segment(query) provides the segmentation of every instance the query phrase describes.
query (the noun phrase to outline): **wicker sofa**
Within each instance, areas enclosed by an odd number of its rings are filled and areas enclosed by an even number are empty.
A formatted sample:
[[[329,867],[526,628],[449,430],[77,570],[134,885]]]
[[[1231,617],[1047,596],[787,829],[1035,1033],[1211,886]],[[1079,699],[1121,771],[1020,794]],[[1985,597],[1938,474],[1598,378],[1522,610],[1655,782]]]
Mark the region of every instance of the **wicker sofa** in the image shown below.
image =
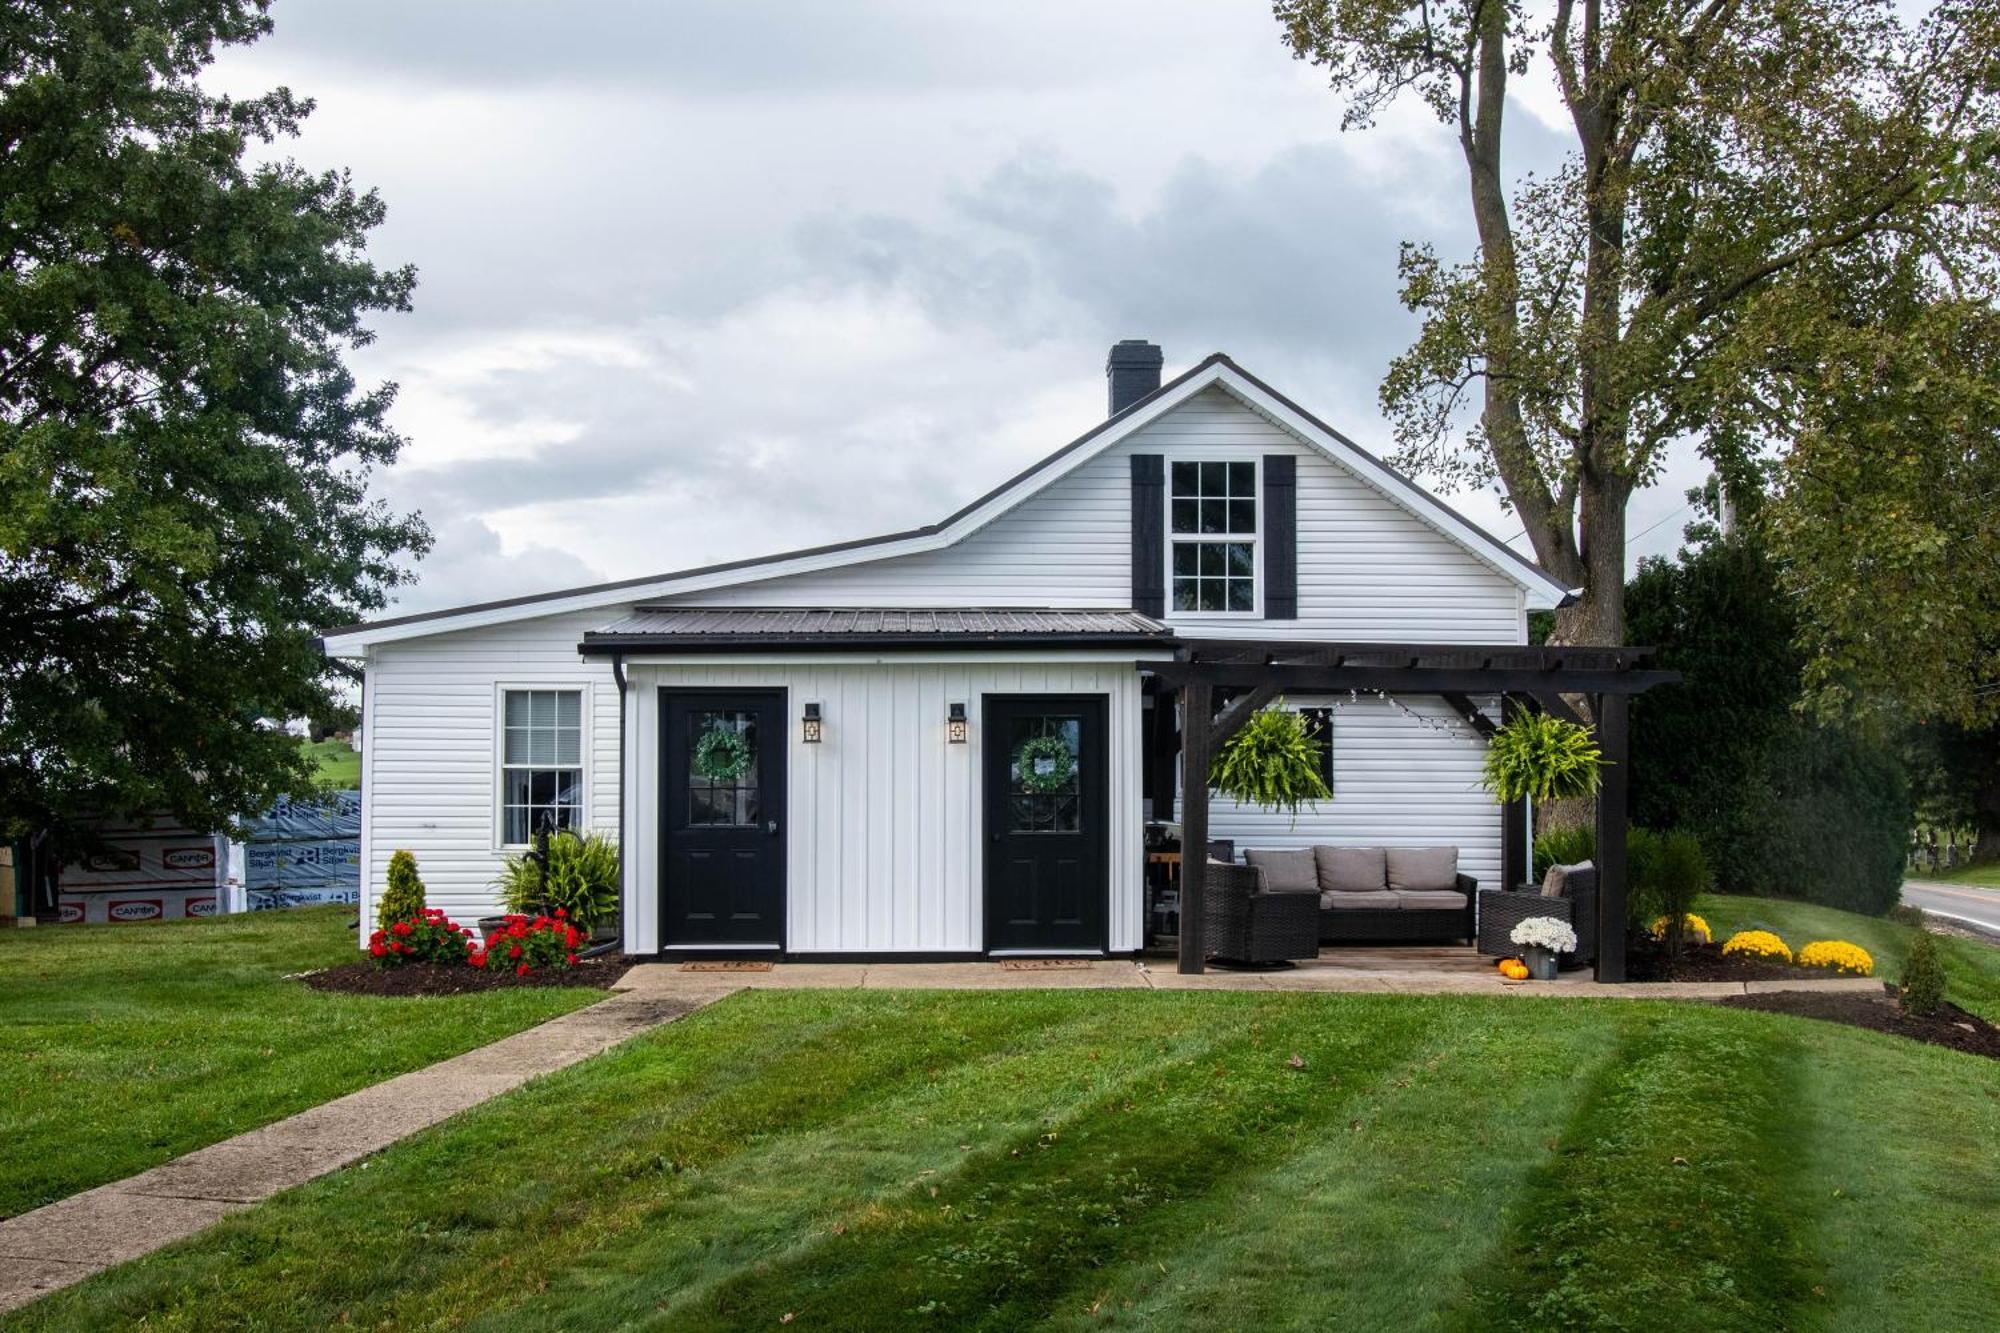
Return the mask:
[[[1270,891],[1317,892],[1320,943],[1420,943],[1472,941],[1477,879],[1457,872],[1456,847],[1403,848],[1318,846],[1304,850],[1247,850],[1246,861],[1261,872]]]
[[[1558,956],[1560,967],[1586,966],[1594,962],[1597,937],[1597,871],[1587,862],[1574,867],[1553,867],[1553,893],[1542,887],[1478,892],[1478,949],[1482,954],[1505,957],[1520,952],[1509,937],[1516,924],[1531,917],[1548,916],[1567,922],[1575,930],[1580,945],[1576,952]]]
[[[1269,890],[1262,871],[1251,865],[1210,862],[1203,915],[1205,953],[1219,962],[1249,965],[1276,965],[1317,956],[1317,895],[1307,892]]]

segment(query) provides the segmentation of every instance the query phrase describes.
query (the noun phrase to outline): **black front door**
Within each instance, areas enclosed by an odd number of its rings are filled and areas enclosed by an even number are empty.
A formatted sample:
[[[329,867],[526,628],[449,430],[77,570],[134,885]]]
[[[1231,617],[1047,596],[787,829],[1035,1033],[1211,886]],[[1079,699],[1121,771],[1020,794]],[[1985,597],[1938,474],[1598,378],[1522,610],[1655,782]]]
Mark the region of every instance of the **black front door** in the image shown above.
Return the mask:
[[[988,952],[1104,950],[1108,896],[1107,849],[1106,703],[1102,696],[986,696],[983,731],[985,812],[988,846],[985,887],[986,945]]]
[[[662,947],[698,946],[775,947],[783,944],[785,745],[784,695],[771,692],[679,692],[662,690]]]

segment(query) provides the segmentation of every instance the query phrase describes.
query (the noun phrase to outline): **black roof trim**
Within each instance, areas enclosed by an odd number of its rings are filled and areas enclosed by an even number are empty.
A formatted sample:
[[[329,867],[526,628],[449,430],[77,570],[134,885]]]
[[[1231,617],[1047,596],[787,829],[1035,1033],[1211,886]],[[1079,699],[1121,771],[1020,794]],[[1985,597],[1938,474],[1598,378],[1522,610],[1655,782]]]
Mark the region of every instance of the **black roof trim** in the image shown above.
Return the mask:
[[[1132,632],[1120,633],[1051,632],[1035,634],[890,633],[777,635],[620,635],[586,634],[577,651],[584,656],[603,656],[619,653],[668,652],[672,653],[845,651],[871,649],[910,651],[971,650],[986,648],[1093,647],[1149,647],[1172,649],[1178,643],[1173,637]]]
[[[1326,434],[1371,459],[1373,455],[1221,352],[1215,352],[1122,410],[936,522],[891,533],[642,576],[354,623],[320,630],[318,641],[363,630],[395,627],[621,589],[733,571],[935,535],[1054,462],[1087,445],[1104,432],[1214,366],[1222,364]],[[1552,575],[1454,510],[1395,469],[1375,459],[1391,479],[1434,510],[1474,531],[1530,572],[1558,587],[1560,583]]]

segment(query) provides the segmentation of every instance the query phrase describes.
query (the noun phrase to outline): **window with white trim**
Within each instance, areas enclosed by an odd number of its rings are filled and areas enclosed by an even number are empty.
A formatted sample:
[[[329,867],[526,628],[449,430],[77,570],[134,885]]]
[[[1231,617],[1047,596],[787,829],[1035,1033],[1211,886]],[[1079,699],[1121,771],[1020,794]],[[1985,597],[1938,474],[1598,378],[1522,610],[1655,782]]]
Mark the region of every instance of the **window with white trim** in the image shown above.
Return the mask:
[[[514,847],[530,843],[538,832],[580,827],[583,819],[582,691],[507,689],[502,697],[501,842]]]
[[[1171,609],[1176,612],[1254,612],[1256,606],[1257,480],[1258,465],[1251,461],[1175,461],[1170,464],[1169,511]]]

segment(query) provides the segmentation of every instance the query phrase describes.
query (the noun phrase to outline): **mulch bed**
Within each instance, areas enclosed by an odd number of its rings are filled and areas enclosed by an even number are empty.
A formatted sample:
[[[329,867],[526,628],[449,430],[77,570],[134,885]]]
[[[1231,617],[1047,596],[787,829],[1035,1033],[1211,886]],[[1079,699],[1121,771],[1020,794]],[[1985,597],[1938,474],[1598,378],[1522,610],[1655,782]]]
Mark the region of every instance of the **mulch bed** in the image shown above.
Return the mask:
[[[1946,1001],[1935,1015],[1921,1017],[1904,1013],[1893,999],[1857,993],[1779,992],[1729,997],[1719,1002],[1725,1006],[1814,1018],[1907,1037],[1917,1041],[2000,1060],[2000,1028]]]
[[[367,961],[351,962],[303,976],[304,984],[321,991],[386,996],[441,996],[513,988],[538,987],[582,987],[609,989],[632,965],[623,958],[607,957],[583,960],[565,971],[531,972],[525,977],[506,969],[492,970],[424,963],[382,969]]]
[[[1836,975],[1827,971],[1737,955],[1724,955],[1719,944],[1688,944],[1678,959],[1669,959],[1661,947],[1649,940],[1632,942],[1628,947],[1628,977],[1634,981],[1675,981],[1680,982],[1828,979]]]

